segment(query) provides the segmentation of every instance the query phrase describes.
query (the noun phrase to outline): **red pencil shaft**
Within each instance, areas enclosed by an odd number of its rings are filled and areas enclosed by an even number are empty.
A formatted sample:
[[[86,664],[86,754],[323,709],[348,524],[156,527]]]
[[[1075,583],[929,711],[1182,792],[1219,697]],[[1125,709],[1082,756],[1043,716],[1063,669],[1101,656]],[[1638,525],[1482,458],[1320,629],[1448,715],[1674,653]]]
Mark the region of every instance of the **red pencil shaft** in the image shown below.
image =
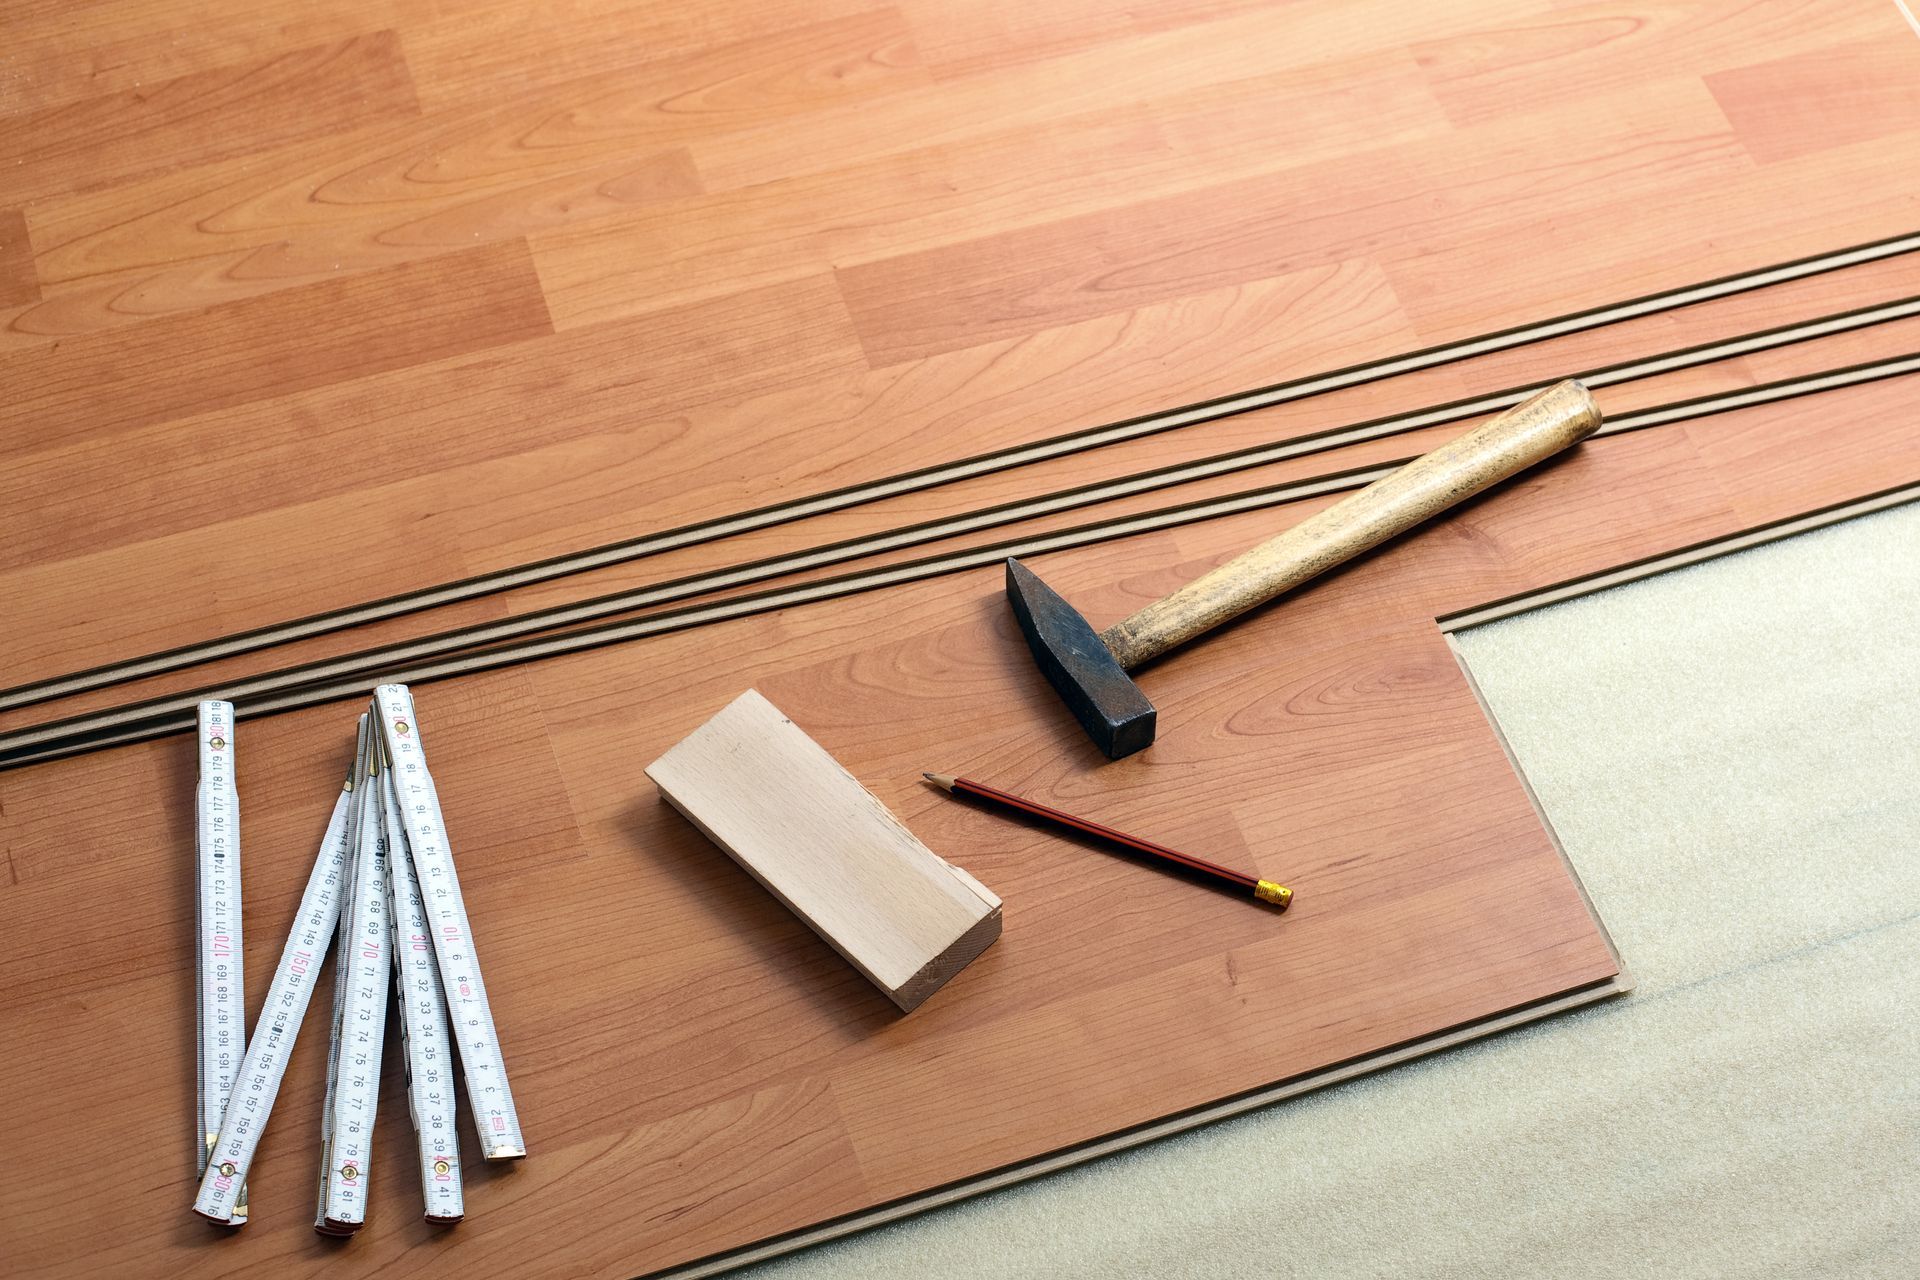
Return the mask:
[[[1256,886],[1256,877],[1220,865],[1049,807],[964,778],[955,778],[953,791],[970,795],[1143,854],[1162,858],[1202,874],[1214,876],[1251,891]]]

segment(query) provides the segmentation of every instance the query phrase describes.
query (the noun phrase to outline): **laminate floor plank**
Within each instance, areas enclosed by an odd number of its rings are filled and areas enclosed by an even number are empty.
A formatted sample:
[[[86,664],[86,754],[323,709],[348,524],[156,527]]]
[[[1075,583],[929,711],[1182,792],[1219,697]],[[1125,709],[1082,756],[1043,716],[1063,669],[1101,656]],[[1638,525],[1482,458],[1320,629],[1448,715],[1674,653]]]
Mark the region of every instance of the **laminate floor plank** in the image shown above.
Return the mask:
[[[788,0],[745,6],[730,0],[688,0],[668,6],[637,0],[574,0],[540,7],[485,1],[441,8],[407,25],[407,54],[423,103],[429,110],[496,99],[503,84],[522,92],[615,72],[644,77],[651,65],[818,24],[859,18],[889,7],[874,0]]]
[[[315,142],[365,124],[416,116],[417,106],[397,35],[389,30],[272,55],[256,61],[220,67],[99,97],[0,118],[0,155],[8,158],[8,198],[22,202],[89,191],[184,167],[243,158],[279,147]]]
[[[519,0],[223,0],[215,6],[180,0],[22,0],[9,6],[10,74],[0,82],[0,114],[48,107],[383,31],[403,31],[422,101],[432,106],[441,80],[463,76],[468,87],[523,83],[529,74],[568,78],[557,64],[585,65],[606,51],[581,48],[609,32],[583,29],[600,18],[623,24],[628,36],[642,36],[652,56],[665,56],[796,23],[793,18],[840,16],[821,4],[779,15],[766,5],[747,12],[725,3],[675,4],[671,12],[622,0],[576,0],[543,6],[534,21]],[[843,12],[867,12],[877,7],[868,0]],[[644,31],[637,29],[637,13],[647,20]]]
[[[1106,0],[1062,0],[1045,6],[993,0],[962,7],[942,5],[935,0],[905,0],[903,6],[914,26],[926,63],[941,79],[954,78],[1057,57],[1116,39],[1236,16],[1261,7],[1258,0],[1150,0],[1146,3],[1115,5]],[[1370,11],[1355,9],[1352,22],[1342,22],[1331,6],[1300,6],[1302,26],[1316,45],[1364,37]],[[1523,12],[1518,5],[1501,11]]]
[[[1203,62],[1195,84],[1159,83],[1150,103],[1057,90],[1032,106],[1035,120],[1059,106],[1102,108],[1035,129],[995,132],[957,144],[877,159],[700,200],[695,186],[664,186],[629,157],[559,172],[546,148],[537,157],[551,176],[461,198],[416,183],[387,190],[371,213],[312,171],[311,154],[288,157],[308,173],[277,192],[253,165],[225,186],[200,173],[172,179],[119,201],[47,205],[37,213],[52,272],[65,274],[49,300],[7,317],[7,341],[37,343],[151,310],[199,304],[284,286],[315,274],[427,254],[482,237],[543,231],[542,269],[561,324],[604,319],[753,283],[766,283],[964,235],[984,217],[1022,221],[1135,200],[1155,184],[1188,187],[1229,165],[1260,170],[1331,154],[1362,141],[1422,137],[1440,118],[1404,53],[1268,75],[1213,86],[1220,69]],[[757,153],[783,166],[795,155],[786,123],[756,142]],[[620,83],[674,83],[674,62],[642,65]],[[674,114],[668,123],[679,137],[726,118]],[[715,75],[712,53],[690,59],[682,77]],[[127,203],[155,206],[153,215],[127,226],[121,209]],[[181,264],[156,270],[154,245],[170,246]],[[1272,113],[1276,94],[1284,94],[1288,126]],[[314,189],[331,197],[316,210],[305,203]],[[297,241],[281,243],[288,226],[301,228]],[[411,200],[417,216],[395,225]]]
[[[28,213],[47,294],[85,290],[86,302],[10,316],[9,327],[34,335],[97,327],[100,308],[153,312],[193,308],[337,273],[441,253],[480,239],[505,237],[632,202],[648,203],[689,189],[684,166],[664,185],[656,171],[693,136],[788,117],[813,103],[881,96],[896,79],[919,80],[898,15],[882,10],[645,65],[633,72],[607,72],[531,94],[445,109],[409,122],[358,130],[318,146],[291,147],[241,161],[181,169],[121,191],[39,202]]]
[[[14,390],[0,405],[0,452],[10,458],[112,437],[147,425],[386,370],[403,369],[453,355],[509,344],[551,331],[542,294],[525,243],[505,242],[369,275],[309,285],[301,290],[66,341],[59,345],[0,354],[0,380]],[[12,507],[10,520],[28,514]],[[136,385],[138,395],[119,392]]]
[[[698,176],[684,147],[628,155],[587,168],[450,201],[393,230],[391,202],[373,201],[383,211],[359,221],[322,211],[322,230],[234,250],[221,245],[252,240],[245,215],[232,227],[216,216],[196,229],[216,238],[206,252],[167,263],[115,267],[58,285],[36,302],[0,315],[0,349],[35,349],[75,336],[140,324],[160,317],[258,297],[323,281],[451,254],[487,244],[522,241],[528,233],[617,211],[675,202],[699,190]],[[700,296],[724,296],[754,282],[729,280],[710,285]],[[308,218],[296,201],[268,215],[297,223]],[[675,298],[653,298],[640,312],[674,304]]]
[[[1623,96],[1600,119],[1523,116],[1434,140],[1404,144],[1036,227],[844,269],[839,276],[872,362],[883,365],[1166,297],[1359,256],[1403,257],[1431,252],[1430,227],[1441,217],[1453,238],[1484,235],[1509,241],[1544,187],[1555,191],[1555,206],[1568,214],[1597,199],[1619,200],[1713,180],[1733,183],[1752,166],[1701,83],[1676,80]],[[1438,209],[1426,185],[1438,178],[1448,190]]]
[[[542,271],[560,326],[618,315],[662,298],[712,290],[718,280],[751,279],[855,265],[971,239],[984,220],[1009,229],[1137,203],[1153,193],[1185,191],[1239,173],[1265,173],[1344,153],[1355,145],[1422,139],[1445,127],[1409,59],[1390,51],[1332,65],[1206,84],[1157,86],[1146,100],[1077,111],[1056,122],[982,135],[818,172],[771,177],[683,204],[546,232],[535,240]],[[775,164],[786,165],[794,154],[778,135],[767,136],[760,147]],[[1369,104],[1364,118],[1351,109],[1356,98]],[[713,180],[696,148],[703,175]]]
[[[1874,37],[1892,39],[1901,25],[1898,14],[1841,0],[1793,0],[1726,4],[1703,0],[1656,4],[1621,4],[1606,0],[1577,0],[1538,10],[1532,15],[1467,34],[1419,40],[1412,47],[1450,116],[1465,125],[1517,111],[1567,109],[1579,97],[1627,91],[1667,75],[1708,76],[1839,41]]]
[[[1764,163],[1818,153],[1837,144],[1883,139],[1912,130],[1920,115],[1920,41],[1899,41],[1877,31],[1873,38],[1791,54],[1766,63],[1744,65],[1707,75],[1706,83],[1751,154]]]
[[[1752,478],[1740,484],[1725,483],[1728,505],[1753,525],[1780,518],[1773,496],[1810,451],[1830,450],[1837,455],[1804,483],[1807,510],[1830,505],[1920,479],[1920,466],[1911,457],[1915,423],[1913,379],[1862,389],[1818,414],[1790,414],[1780,405],[1746,412],[1746,430],[1734,429],[1733,424],[1689,423],[1687,429],[1701,455],[1717,468]],[[1834,449],[1836,440],[1851,442],[1848,448]]]
[[[23,521],[9,532],[10,581],[28,584],[39,606],[37,627],[6,636],[9,669],[54,671],[131,654],[98,620],[123,609],[135,650],[147,653],[206,635],[207,614],[167,609],[165,592],[184,570],[230,563],[216,609],[223,633],[467,575],[487,566],[481,544],[423,514],[450,510],[461,487],[480,509],[463,524],[482,522],[487,504],[513,492],[530,493],[528,475],[509,466],[495,470],[498,487],[476,491],[462,462],[505,457],[575,433],[609,432],[640,448],[682,433],[673,412],[705,394],[742,394],[790,383],[806,384],[858,358],[858,349],[829,281],[742,294],[727,308],[707,308],[692,325],[627,323],[542,339],[543,326],[481,355],[460,355],[408,367],[369,376],[265,406],[217,410],[97,443],[81,440],[24,462],[5,482],[30,488],[56,479],[89,536],[52,537]],[[469,309],[482,304],[489,324],[512,321],[513,311],[461,286],[436,294]],[[419,329],[423,341],[473,340],[471,326]],[[46,589],[77,574],[94,584],[84,596]],[[444,271],[455,258],[395,269],[409,275]],[[469,256],[494,259],[506,248],[492,245]],[[278,306],[284,294],[237,306]],[[356,554],[373,537],[381,555]]]
[[[1617,198],[1532,226],[1529,240],[1552,266],[1566,306],[1579,307],[1663,287],[1676,260],[1685,262],[1688,279],[1706,279],[1826,251],[1843,239],[1851,245],[1903,234],[1920,224],[1920,194],[1877,180],[1898,157],[1920,147],[1920,126],[1883,139],[1838,145],[1812,156],[1756,165],[1736,182],[1704,182],[1666,192],[1656,199]],[[1512,235],[1491,230],[1432,243],[1419,253],[1381,261],[1395,291],[1424,334],[1443,335],[1484,320],[1534,289],[1516,287],[1517,275],[1504,269],[1513,259]],[[1717,236],[1712,229],[1737,221],[1746,231],[1740,238]]]
[[[1215,91],[1236,81],[1281,76],[1295,83],[1319,81],[1328,95],[1341,96],[1340,66],[1391,55],[1406,59],[1405,43],[1420,31],[1456,29],[1466,18],[1444,7],[1404,11],[1383,0],[1369,0],[1366,6],[1347,5],[1336,27],[1343,37],[1296,46],[1305,11],[1257,8],[1212,24],[1107,41],[1059,58],[916,87],[892,94],[886,113],[862,110],[853,105],[825,106],[807,119],[808,147],[792,148],[778,127],[741,128],[704,140],[698,149],[698,164],[715,191],[834,169],[937,144],[953,144],[1017,128],[1029,128],[1136,101],[1176,101],[1189,93]],[[1325,15],[1325,4],[1310,12]]]
[[[305,48],[333,44],[398,29],[413,0],[237,0],[217,6],[136,0],[23,0],[8,7],[10,72],[0,83],[0,116],[35,111],[114,94],[227,67],[258,62]]]

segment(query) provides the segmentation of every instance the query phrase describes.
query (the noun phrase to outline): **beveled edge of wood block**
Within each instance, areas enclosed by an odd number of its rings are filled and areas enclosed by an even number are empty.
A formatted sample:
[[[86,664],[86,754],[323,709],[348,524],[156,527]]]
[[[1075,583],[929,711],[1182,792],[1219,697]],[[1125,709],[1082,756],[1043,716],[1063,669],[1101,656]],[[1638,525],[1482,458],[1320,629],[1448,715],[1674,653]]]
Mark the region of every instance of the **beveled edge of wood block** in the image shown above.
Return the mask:
[[[910,1012],[981,954],[1000,936],[1002,929],[1002,908],[998,899],[994,897],[990,911],[925,966],[897,991],[887,993],[903,1012]]]

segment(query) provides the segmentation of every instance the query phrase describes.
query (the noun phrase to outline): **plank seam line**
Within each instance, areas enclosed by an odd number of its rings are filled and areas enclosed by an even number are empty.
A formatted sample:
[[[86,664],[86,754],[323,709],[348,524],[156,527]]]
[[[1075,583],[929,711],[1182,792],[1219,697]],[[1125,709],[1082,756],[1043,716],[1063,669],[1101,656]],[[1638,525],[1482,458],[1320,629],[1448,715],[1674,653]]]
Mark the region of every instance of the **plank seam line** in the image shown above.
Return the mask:
[[[1159,490],[1495,412],[1521,402],[1540,388],[1528,384],[1413,411],[1257,445],[1184,463],[1178,463],[806,549],[475,624],[396,643],[296,664],[194,691],[230,702],[326,679],[375,673],[402,662],[418,661],[655,606],[972,533],[998,529],[1020,521]],[[1920,315],[1920,295],[1610,365],[1578,375],[1591,388],[1603,388]],[[33,729],[104,724],[108,718],[183,708],[189,695],[161,695],[77,717],[48,722]]]
[[[1920,251],[1920,230],[1571,313],[1223,396],[1175,409],[1101,425],[742,512],[258,628],[0,690],[0,711],[66,696],[414,612],[500,592],[935,487],[1345,389],[1791,281]]]
[[[1872,513],[1920,500],[1920,483],[1906,483],[1769,522],[1729,535],[1724,535],[1508,597],[1443,615],[1435,620],[1443,632],[1451,634],[1519,614],[1631,583]]]
[[[700,1280],[1052,1173],[1252,1111],[1621,994],[1628,990],[1615,979],[1604,979],[1422,1037],[1152,1120],[1100,1137],[730,1251],[647,1273],[639,1280]]]
[[[782,608],[848,596],[990,565],[1011,555],[1032,556],[1280,505],[1300,499],[1362,487],[1412,460],[1403,458],[1024,538],[988,544],[940,555],[609,623],[582,627],[522,642],[440,656],[439,660],[386,675],[387,682],[422,683],[756,615]],[[175,697],[0,734],[0,770],[158,737],[190,727]],[[1920,372],[1919,352],[1729,392],[1692,398],[1624,415],[1604,424],[1593,439],[1687,422],[1738,409],[1779,402]],[[364,692],[364,680],[342,679],[303,684],[249,703],[238,719],[309,707]],[[190,715],[199,698],[190,695],[184,705]]]

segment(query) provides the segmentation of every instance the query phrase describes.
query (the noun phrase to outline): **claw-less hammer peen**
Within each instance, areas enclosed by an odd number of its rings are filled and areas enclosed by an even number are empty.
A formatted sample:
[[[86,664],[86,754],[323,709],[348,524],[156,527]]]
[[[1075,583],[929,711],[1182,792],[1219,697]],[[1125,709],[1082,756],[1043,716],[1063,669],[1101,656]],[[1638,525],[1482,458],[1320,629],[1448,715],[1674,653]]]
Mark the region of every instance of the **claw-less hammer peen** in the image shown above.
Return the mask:
[[[1039,665],[1097,745],[1115,760],[1153,742],[1157,711],[1126,673],[1593,434],[1602,418],[1585,387],[1571,380],[1556,384],[1201,577],[1097,634],[1081,614],[1016,559],[1006,561],[1006,590],[1015,615]]]

